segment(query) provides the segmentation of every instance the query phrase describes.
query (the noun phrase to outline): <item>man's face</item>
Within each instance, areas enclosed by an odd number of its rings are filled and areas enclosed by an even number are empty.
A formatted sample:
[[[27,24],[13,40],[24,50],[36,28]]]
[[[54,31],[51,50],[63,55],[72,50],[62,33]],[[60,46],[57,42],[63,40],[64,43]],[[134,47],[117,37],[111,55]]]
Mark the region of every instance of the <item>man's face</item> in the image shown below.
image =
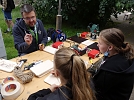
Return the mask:
[[[29,12],[31,13],[27,13],[23,12],[23,15],[22,15],[25,22],[28,26],[33,27],[34,27],[34,26],[36,23],[36,15],[34,11]]]

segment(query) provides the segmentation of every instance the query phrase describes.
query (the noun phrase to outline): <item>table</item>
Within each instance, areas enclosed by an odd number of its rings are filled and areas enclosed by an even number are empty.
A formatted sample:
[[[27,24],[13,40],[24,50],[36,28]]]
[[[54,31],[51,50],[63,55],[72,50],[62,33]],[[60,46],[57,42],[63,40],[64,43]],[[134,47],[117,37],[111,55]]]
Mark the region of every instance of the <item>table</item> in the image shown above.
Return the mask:
[[[34,77],[32,81],[29,83],[27,83],[23,85],[24,87],[24,91],[22,93],[16,100],[27,100],[27,99],[30,94],[35,92],[43,88],[44,86],[44,88],[48,88],[50,86],[44,82],[44,79],[48,76],[46,75],[40,78]],[[35,51],[35,52],[22,56],[21,59],[27,59],[27,63],[24,64],[28,65],[28,63],[31,63],[36,60],[42,60],[44,61],[48,59],[52,60],[53,59],[53,55],[45,52],[43,51]],[[0,71],[0,76],[2,76],[1,79],[4,78],[6,78],[8,76],[14,76],[13,73],[9,73],[2,71]],[[16,57],[16,58],[11,59],[11,61],[15,61],[16,63],[16,60],[20,59],[20,57]]]
[[[32,81],[23,85],[24,87],[24,91],[22,93],[16,100],[28,100],[26,99],[30,96],[29,95],[35,92],[44,88],[48,88],[50,86],[44,82],[44,79],[50,74],[46,74],[48,75],[44,75],[43,77],[37,78],[39,77],[34,77]],[[26,55],[25,55],[21,57],[17,57],[10,60],[12,61],[16,61],[15,62],[20,59],[27,59],[27,62],[25,64],[27,65],[37,60],[44,60],[42,61],[49,60],[53,60],[53,55],[44,51],[36,51],[31,53]],[[0,71],[0,76],[3,76],[0,78],[6,78],[8,76],[14,76],[13,73],[9,73],[2,71]],[[81,59],[88,61],[89,61],[89,59],[87,55],[86,54],[80,57],[83,58]],[[70,43],[66,42],[64,42],[64,45],[67,47],[71,46],[70,45]],[[99,59],[97,58],[92,60],[94,61],[92,62],[95,62]]]

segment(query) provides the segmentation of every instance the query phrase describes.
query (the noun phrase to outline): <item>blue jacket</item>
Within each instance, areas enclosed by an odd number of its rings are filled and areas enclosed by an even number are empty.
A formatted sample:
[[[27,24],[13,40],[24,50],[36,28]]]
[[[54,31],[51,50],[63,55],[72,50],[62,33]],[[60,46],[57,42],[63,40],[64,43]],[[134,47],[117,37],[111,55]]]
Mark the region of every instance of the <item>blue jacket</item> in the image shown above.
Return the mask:
[[[41,20],[37,19],[36,25],[37,29],[38,39],[38,44],[35,37],[33,37],[33,40],[30,46],[25,42],[24,37],[26,33],[27,33],[31,34],[30,33],[29,29],[22,18],[17,18],[16,21],[15,26],[14,24],[13,31],[14,43],[15,47],[18,51],[19,56],[22,54],[27,54],[35,51],[39,49],[38,46],[40,43],[43,43],[45,46],[48,40],[47,39],[47,33],[45,29],[44,30],[44,26]]]

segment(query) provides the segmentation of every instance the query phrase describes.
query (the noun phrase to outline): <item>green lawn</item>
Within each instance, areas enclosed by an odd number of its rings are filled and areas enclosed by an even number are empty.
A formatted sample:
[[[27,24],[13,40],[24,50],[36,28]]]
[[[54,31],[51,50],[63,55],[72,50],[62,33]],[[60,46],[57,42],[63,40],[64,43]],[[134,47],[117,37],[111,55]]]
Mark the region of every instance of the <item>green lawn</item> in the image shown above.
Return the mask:
[[[7,27],[5,23],[3,13],[1,9],[0,11],[0,28],[1,28],[4,41],[5,46],[7,55],[7,59],[10,59],[16,57],[18,55],[16,49],[14,47],[13,36],[10,34],[12,33],[6,34],[3,33],[7,28]],[[74,35],[77,33],[84,32],[82,31],[87,31],[86,27],[85,29],[75,29],[70,26],[63,25],[62,28],[63,32],[67,34],[67,37]],[[12,12],[13,21],[14,23],[16,18],[21,16],[19,11],[19,7],[16,7]],[[55,28],[55,25],[47,24],[45,24],[45,29],[52,28],[52,27]]]

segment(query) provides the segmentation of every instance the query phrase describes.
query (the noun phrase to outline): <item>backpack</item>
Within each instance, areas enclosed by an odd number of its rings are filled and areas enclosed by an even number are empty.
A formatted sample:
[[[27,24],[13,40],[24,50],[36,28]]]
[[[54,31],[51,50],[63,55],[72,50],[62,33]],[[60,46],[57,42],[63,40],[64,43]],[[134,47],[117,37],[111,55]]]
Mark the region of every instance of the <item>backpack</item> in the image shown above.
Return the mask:
[[[47,31],[48,38],[49,36],[53,42],[57,42],[58,41],[62,42],[66,40],[66,37],[67,39],[65,32],[64,34],[62,30],[56,30],[53,28],[49,28]]]
[[[6,7],[5,11],[8,12],[12,11],[12,9],[15,9],[15,5],[13,0],[7,0],[7,9]]]
[[[14,0],[11,0],[7,1],[11,3],[9,3],[10,5],[11,9],[15,9],[15,5]]]
[[[3,4],[2,0],[0,0],[0,4],[3,5]]]

